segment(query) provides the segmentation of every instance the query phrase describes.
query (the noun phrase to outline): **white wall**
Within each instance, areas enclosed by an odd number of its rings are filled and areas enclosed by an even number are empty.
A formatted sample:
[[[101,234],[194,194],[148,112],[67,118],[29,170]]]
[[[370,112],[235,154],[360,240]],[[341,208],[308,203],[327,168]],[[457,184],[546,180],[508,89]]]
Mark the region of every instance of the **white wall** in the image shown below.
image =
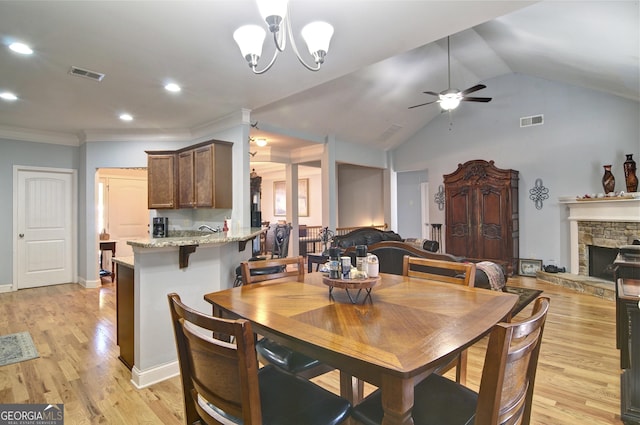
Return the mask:
[[[450,122],[448,113],[442,114],[394,151],[394,169],[399,172],[428,170],[431,201],[432,221],[444,223],[444,211],[439,211],[432,199],[442,181],[442,175],[454,172],[459,163],[475,159],[494,160],[497,167],[514,169],[520,171],[520,257],[559,261],[559,265],[568,265],[569,257],[567,214],[566,208],[558,203],[559,196],[578,195],[602,191],[601,178],[604,164],[613,164],[613,172],[616,179],[616,190],[624,189],[624,176],[622,166],[626,153],[633,153],[635,158],[640,157],[640,103],[598,92],[517,74],[512,74],[486,81],[487,89],[483,90],[483,96],[494,97],[490,104],[464,103],[452,113]],[[539,177],[549,190],[549,199],[544,201],[542,210],[537,210],[528,193]],[[519,128],[519,118],[544,113],[544,125],[525,128]],[[398,198],[398,205],[403,205],[403,200]]]
[[[337,181],[338,187],[338,227],[352,227],[385,224],[384,209],[384,199],[383,195],[384,179],[383,170],[379,168],[364,167],[350,164],[339,164]]]
[[[319,168],[299,166],[299,179],[309,179],[309,185],[308,201],[309,211],[309,216],[305,217],[299,217],[299,224],[312,226],[315,225],[322,225],[321,172]],[[281,181],[285,180],[284,166],[282,171],[273,172],[262,175],[261,198],[261,204],[262,220],[274,223],[280,220],[285,220],[287,217],[274,215],[274,193],[273,189],[275,181]]]

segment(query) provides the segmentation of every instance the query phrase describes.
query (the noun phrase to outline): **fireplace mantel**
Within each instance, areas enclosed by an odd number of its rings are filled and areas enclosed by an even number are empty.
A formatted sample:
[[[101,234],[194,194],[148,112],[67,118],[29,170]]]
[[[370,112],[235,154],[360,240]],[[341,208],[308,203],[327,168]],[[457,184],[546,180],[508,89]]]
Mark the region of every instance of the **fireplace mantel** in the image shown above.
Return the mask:
[[[604,198],[595,200],[577,200],[576,197],[564,197],[559,199],[560,204],[564,204],[568,207],[569,213],[568,218],[570,226],[570,245],[571,253],[570,272],[574,274],[579,274],[578,231],[578,222],[583,221],[624,222],[629,222],[640,223],[640,193],[629,194],[635,198],[627,199]]]

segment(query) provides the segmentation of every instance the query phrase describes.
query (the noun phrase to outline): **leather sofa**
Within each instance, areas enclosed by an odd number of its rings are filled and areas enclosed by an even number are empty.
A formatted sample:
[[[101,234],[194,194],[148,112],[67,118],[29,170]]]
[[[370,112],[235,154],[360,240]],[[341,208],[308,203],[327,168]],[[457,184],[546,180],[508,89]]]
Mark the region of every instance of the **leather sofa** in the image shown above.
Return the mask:
[[[377,256],[379,261],[379,272],[402,275],[403,269],[403,258],[405,255],[447,261],[462,262],[466,259],[448,254],[432,252],[422,249],[401,240],[387,240],[368,245],[368,252]],[[491,287],[488,277],[482,270],[476,269],[475,283],[475,287],[490,289]],[[355,264],[355,246],[353,245],[344,250],[343,255],[349,255],[352,259],[352,264]]]
[[[403,241],[402,237],[398,234],[392,231],[385,231],[370,227],[363,227],[352,231],[344,235],[337,235],[333,237],[332,246],[345,250],[350,247],[354,247],[357,245],[367,245],[367,246],[384,241]]]

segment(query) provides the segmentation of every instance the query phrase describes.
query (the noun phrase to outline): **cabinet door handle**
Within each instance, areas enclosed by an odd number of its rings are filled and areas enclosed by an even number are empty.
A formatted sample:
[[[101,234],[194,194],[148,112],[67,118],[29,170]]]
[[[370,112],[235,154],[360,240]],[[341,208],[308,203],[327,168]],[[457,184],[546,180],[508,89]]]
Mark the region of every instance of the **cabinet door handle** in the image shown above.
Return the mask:
[[[24,234],[22,233],[20,233],[19,236],[19,238],[24,238]]]

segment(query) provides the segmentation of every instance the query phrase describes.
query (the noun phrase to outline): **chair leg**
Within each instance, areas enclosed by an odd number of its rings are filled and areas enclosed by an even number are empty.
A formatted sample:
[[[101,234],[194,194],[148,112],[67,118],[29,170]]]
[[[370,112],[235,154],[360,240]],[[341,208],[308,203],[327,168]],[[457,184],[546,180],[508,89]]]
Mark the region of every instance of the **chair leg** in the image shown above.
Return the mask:
[[[233,286],[233,287],[237,287],[242,286],[242,281],[241,277],[237,276],[236,277],[234,281]]]

